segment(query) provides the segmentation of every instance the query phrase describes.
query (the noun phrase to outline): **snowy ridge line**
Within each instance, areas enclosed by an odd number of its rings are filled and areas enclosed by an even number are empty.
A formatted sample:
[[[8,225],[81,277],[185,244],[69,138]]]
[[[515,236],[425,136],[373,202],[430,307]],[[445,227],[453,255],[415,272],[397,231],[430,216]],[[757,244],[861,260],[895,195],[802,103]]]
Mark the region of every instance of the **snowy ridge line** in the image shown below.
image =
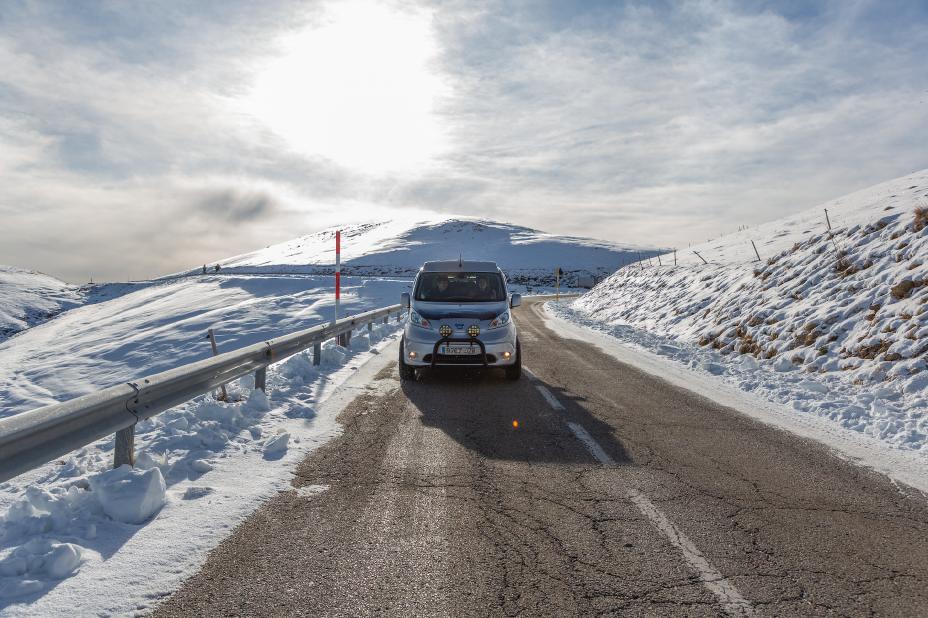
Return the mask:
[[[215,357],[192,363],[121,385],[108,388],[61,403],[47,406],[0,420],[0,482],[6,481],[104,437],[132,427],[137,423],[252,372],[256,372],[256,383],[261,384],[267,366],[301,352],[314,345],[380,319],[388,320],[391,314],[402,314],[404,308],[397,304],[363,313],[221,354]],[[117,443],[117,458],[120,450]]]

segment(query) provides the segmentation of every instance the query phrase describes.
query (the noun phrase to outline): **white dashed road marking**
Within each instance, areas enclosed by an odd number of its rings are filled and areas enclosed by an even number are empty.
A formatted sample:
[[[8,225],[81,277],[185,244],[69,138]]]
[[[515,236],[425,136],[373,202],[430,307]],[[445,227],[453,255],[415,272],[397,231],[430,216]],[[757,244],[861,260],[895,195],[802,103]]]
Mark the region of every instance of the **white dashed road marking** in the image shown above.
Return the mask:
[[[719,600],[726,613],[735,616],[748,616],[753,615],[752,607],[731,582],[724,577],[705,557],[680,529],[675,526],[671,520],[642,493],[632,488],[626,488],[625,492],[627,497],[652,524],[659,531],[676,547],[681,551],[685,560],[699,575],[701,581]],[[582,425],[568,421],[567,425],[580,442],[584,445],[594,458],[604,465],[614,465],[614,461]],[[535,384],[538,390],[553,409],[564,411],[564,407],[546,387],[540,384]],[[534,380],[538,379],[531,371],[525,371]]]

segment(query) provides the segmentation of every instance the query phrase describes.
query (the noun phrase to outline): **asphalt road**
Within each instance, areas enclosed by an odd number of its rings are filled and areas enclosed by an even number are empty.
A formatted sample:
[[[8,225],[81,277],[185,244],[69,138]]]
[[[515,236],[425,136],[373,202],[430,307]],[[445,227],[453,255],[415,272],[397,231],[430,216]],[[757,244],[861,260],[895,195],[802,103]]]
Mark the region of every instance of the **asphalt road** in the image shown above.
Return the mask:
[[[515,384],[492,372],[481,377],[437,372],[401,385],[394,364],[379,373],[372,391],[356,399],[340,416],[346,432],[308,457],[298,469],[295,491],[281,493],[254,514],[211,554],[204,568],[156,610],[160,616],[281,615],[392,616],[590,616],[845,615],[928,616],[928,507],[924,496],[843,461],[818,444],[769,427],[613,359],[587,343],[559,337],[543,325],[537,300],[516,311],[526,365],[534,372]]]

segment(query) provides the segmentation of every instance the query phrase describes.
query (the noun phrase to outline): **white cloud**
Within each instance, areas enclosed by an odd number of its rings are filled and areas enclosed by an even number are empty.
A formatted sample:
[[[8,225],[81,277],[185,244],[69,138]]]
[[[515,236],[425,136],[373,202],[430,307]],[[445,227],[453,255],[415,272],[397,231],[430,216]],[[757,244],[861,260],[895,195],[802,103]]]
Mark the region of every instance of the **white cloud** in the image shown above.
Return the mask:
[[[856,3],[797,4],[792,15],[724,1],[689,1],[658,9],[651,3],[441,3],[427,7],[397,3],[332,19],[334,5],[279,2],[164,4],[152,11],[137,5],[105,4],[81,11],[66,5],[33,5],[5,10],[0,38],[0,217],[0,260],[80,280],[91,270],[98,278],[155,275],[269,244],[346,219],[376,217],[413,208],[491,216],[555,231],[667,246],[702,240],[745,223],[767,220],[858,188],[928,166],[923,140],[928,126],[928,86],[923,68],[928,14],[912,4]],[[290,54],[281,56],[281,41],[290,42]],[[299,68],[307,54],[316,60]]]

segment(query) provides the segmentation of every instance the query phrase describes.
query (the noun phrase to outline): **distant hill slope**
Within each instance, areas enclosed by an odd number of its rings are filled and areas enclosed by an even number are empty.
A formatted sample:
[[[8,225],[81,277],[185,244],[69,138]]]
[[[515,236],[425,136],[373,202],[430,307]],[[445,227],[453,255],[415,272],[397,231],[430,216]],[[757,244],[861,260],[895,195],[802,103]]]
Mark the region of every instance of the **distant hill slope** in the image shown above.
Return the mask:
[[[641,256],[655,255],[658,251],[606,241],[549,234],[525,227],[478,219],[438,217],[414,222],[396,221],[342,226],[342,266],[353,275],[413,276],[424,261],[443,259],[486,259],[496,261],[515,283],[549,284],[554,268],[559,265],[572,279],[581,274],[603,277]],[[221,270],[252,273],[267,272],[302,272],[316,274],[329,274],[335,263],[335,228],[320,232],[220,261]]]
[[[61,281],[45,274],[13,267],[0,265],[0,342],[21,331],[45,321],[63,311],[82,303],[84,294],[81,288]]]

